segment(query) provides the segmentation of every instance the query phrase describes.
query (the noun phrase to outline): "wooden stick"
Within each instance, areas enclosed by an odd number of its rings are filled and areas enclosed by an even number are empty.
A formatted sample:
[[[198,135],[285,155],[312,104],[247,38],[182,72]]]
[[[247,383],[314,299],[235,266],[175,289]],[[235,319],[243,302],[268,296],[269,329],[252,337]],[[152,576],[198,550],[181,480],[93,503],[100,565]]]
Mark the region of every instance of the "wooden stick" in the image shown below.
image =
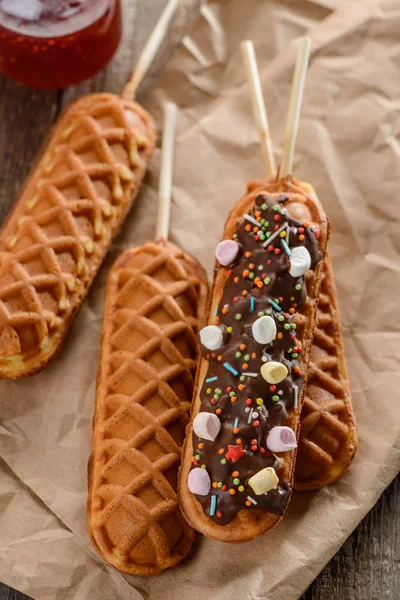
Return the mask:
[[[168,237],[172,188],[172,181],[176,124],[177,108],[174,103],[168,103],[164,109],[164,118],[162,144],[161,166],[159,183],[158,202],[158,213],[156,229],[156,239],[163,238],[167,241]]]
[[[254,119],[259,133],[261,151],[267,178],[276,175],[276,165],[274,157],[272,144],[266,110],[262,93],[261,85],[253,43],[248,40],[241,42],[241,49],[247,76],[250,87]]]
[[[293,173],[292,172],[295,146],[297,137],[303,94],[310,53],[311,40],[308,36],[301,39],[298,51],[293,81],[285,134],[281,167],[280,170],[280,177],[284,178]]]
[[[123,89],[122,96],[125,100],[134,100],[137,90],[140,85],[152,62],[167,33],[169,25],[180,3],[180,0],[169,0],[169,1],[151,34],[150,35],[141,53],[130,78]]]

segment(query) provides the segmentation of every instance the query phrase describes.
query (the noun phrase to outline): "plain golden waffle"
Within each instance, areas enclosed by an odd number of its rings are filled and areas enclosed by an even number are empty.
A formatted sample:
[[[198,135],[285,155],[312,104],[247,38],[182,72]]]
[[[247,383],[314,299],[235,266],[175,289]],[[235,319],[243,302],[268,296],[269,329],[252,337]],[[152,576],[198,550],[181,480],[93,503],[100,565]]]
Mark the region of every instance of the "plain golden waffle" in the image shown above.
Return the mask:
[[[66,111],[53,131],[41,160],[34,169],[0,234],[0,377],[15,378],[36,372],[50,360],[59,348],[116,232],[121,225],[138,191],[155,144],[155,130],[150,115],[138,105],[111,94],[95,94],[79,100]]]
[[[206,275],[197,261],[172,244],[162,241],[157,243],[150,242],[139,248],[127,251],[121,255],[110,272],[107,286],[93,433],[92,455],[89,466],[89,492],[88,515],[90,535],[99,553],[110,563],[122,571],[143,575],[153,575],[180,562],[190,549],[195,534],[180,514],[176,491],[182,446],[189,417],[198,352],[197,337],[200,322],[204,316],[207,293]]]
[[[294,488],[301,490],[314,490],[331,483],[341,476],[351,463],[357,448],[357,434],[351,398],[351,393],[346,364],[331,263],[328,254],[325,259],[324,271],[309,366],[307,391],[301,414],[301,428],[295,475]]]
[[[281,510],[276,512],[262,511],[250,503],[235,514],[234,518],[225,524],[219,524],[217,511],[212,515],[210,498],[214,491],[206,496],[205,512],[199,500],[189,489],[187,481],[195,454],[193,442],[193,420],[201,409],[201,396],[204,381],[208,376],[209,362],[204,356],[200,361],[197,374],[191,419],[185,443],[179,480],[179,492],[182,511],[190,524],[200,532],[218,541],[233,542],[241,542],[250,540],[277,525],[282,518],[289,499],[294,475],[295,461],[295,452],[280,453],[279,460],[278,477],[280,486],[285,489],[286,499]],[[270,198],[278,198],[283,194],[289,198],[285,202],[285,208],[291,217],[319,229],[318,244],[320,252],[324,255],[329,231],[329,225],[320,203],[311,188],[306,191],[294,178],[293,181],[267,182],[257,182],[249,187],[249,193],[243,197],[231,212],[225,225],[223,239],[231,239],[244,219],[245,213],[252,215],[256,197],[263,194]],[[296,337],[303,351],[299,358],[299,363],[302,373],[306,372],[310,354],[324,261],[320,260],[315,267],[306,273],[306,285],[307,299],[302,309],[305,325]],[[215,276],[208,321],[208,325],[217,325],[220,321],[216,312],[230,276],[228,269],[219,268]],[[300,426],[300,413],[306,387],[305,380],[298,399],[297,407],[288,408],[286,424],[298,437]],[[214,456],[211,468],[218,469],[217,436]],[[199,465],[203,461],[208,471],[207,456],[203,457],[199,451]],[[227,497],[220,497],[224,507],[222,515],[228,506]],[[220,427],[222,432],[228,431],[229,421]],[[237,397],[237,406],[244,404],[244,399]],[[225,366],[221,364],[221,372],[215,371],[215,375],[222,375]],[[226,382],[218,380],[220,387],[224,388]],[[237,465],[237,473],[241,471],[239,458]],[[241,289],[239,284],[236,294],[240,295]],[[234,491],[233,499],[239,495]],[[266,251],[265,260],[269,257]],[[211,472],[210,479],[214,482]]]

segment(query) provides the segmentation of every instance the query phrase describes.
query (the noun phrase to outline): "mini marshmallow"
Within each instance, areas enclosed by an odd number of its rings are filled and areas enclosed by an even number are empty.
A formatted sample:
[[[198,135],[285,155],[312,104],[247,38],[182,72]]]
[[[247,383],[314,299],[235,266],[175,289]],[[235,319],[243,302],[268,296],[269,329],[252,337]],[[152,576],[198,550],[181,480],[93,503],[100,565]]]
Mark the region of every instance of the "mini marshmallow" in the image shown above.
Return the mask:
[[[257,343],[263,344],[267,344],[271,342],[275,338],[277,329],[275,322],[273,318],[269,316],[264,316],[259,318],[253,323],[252,328],[252,333],[254,338]]]
[[[311,265],[311,257],[307,249],[302,246],[291,248],[290,267],[289,272],[292,277],[299,277],[305,274]]]
[[[237,255],[239,251],[239,245],[233,240],[223,240],[218,244],[216,248],[215,255],[218,261],[221,265],[226,266],[233,262]]]
[[[270,384],[277,384],[284,380],[288,373],[288,370],[285,365],[279,362],[271,361],[263,364],[260,371],[263,378]]]
[[[212,351],[219,349],[223,343],[223,332],[219,327],[214,325],[210,325],[203,328],[200,332],[200,340],[203,346]]]
[[[189,473],[187,482],[189,490],[194,494],[205,496],[209,494],[211,487],[211,482],[210,477],[206,469],[200,468],[193,468]]]
[[[205,439],[211,441],[215,440],[221,428],[221,424],[218,416],[212,413],[200,412],[196,416],[193,422],[193,429],[195,434],[200,438]]]
[[[253,490],[256,495],[266,494],[271,490],[277,487],[279,480],[276,474],[275,469],[271,467],[268,467],[261,470],[251,477],[248,481],[248,483]]]
[[[290,427],[284,426],[276,426],[271,429],[267,438],[267,448],[272,452],[284,452],[292,450],[297,447],[296,437],[294,431]]]

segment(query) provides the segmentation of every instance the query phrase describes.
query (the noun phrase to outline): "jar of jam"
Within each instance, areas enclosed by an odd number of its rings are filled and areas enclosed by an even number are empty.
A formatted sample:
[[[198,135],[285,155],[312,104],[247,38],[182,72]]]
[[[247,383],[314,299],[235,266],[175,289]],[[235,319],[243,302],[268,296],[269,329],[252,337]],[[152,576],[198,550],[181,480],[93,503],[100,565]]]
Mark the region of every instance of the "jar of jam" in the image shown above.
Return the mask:
[[[0,0],[0,71],[18,81],[28,85],[44,88],[59,88],[78,83],[95,75],[110,61],[117,49],[121,38],[121,0]]]

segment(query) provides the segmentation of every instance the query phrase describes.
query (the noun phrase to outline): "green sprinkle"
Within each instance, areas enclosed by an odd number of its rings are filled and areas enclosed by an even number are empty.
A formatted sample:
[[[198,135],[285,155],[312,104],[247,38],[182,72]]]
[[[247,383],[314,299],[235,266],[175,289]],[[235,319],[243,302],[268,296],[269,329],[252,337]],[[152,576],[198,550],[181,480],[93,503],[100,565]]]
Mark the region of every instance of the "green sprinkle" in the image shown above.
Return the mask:
[[[223,481],[222,483],[221,481],[217,483],[217,487],[220,488],[223,486]]]
[[[271,310],[269,309],[268,308],[265,312],[266,315],[271,315]]]
[[[264,241],[266,239],[264,234],[262,233],[258,235],[260,236],[259,237],[261,241]]]
[[[216,393],[214,395],[215,400],[219,400],[220,396],[220,394]]]
[[[297,325],[294,323],[292,323],[292,328],[295,329],[297,328]]]
[[[242,355],[241,352],[236,352],[235,357],[237,358],[241,358]]]
[[[250,360],[251,356],[248,354],[247,353],[244,357],[245,360],[248,361]]]
[[[271,399],[272,399],[272,401],[276,402],[280,400],[278,399],[280,399],[278,395],[273,395]]]
[[[261,205],[262,210],[267,210],[268,206],[267,208],[267,203],[266,205],[265,203]]]
[[[235,234],[237,233],[233,234],[232,238],[234,239],[237,238],[237,234]]]
[[[234,478],[233,481],[234,485],[239,485],[240,483],[240,479],[236,478]]]
[[[292,353],[292,358],[298,358],[298,353]]]
[[[290,328],[290,324],[286,323],[284,325],[284,329],[287,330],[291,329]]]
[[[297,291],[301,290],[301,286],[302,288],[301,284],[296,284],[295,288]]]
[[[267,239],[272,235],[271,232],[267,232],[266,235]]]
[[[196,456],[195,454],[195,459],[198,460],[200,460],[201,457],[198,453]]]
[[[265,223],[265,219],[261,219],[261,221],[260,221],[263,226]]]
[[[243,375],[241,375],[239,379],[242,383],[243,382],[245,381],[245,376]]]
[[[264,402],[262,398],[258,398],[257,397],[256,402],[259,406],[262,406]]]
[[[236,393],[232,391],[230,393],[229,391],[229,396],[232,397],[236,396]]]
[[[280,322],[284,321],[284,317],[281,315],[278,316],[278,321],[280,321]]]
[[[222,460],[221,458],[221,462],[220,460],[221,464],[226,464],[226,462],[227,462],[225,458],[223,458]]]
[[[272,209],[276,212],[280,210],[280,206],[278,204],[274,204],[276,205],[273,205]]]
[[[264,225],[266,226],[264,227],[267,227],[271,224],[270,223],[269,221],[265,221]]]
[[[215,391],[215,393],[220,394],[222,393],[222,390],[220,388],[216,388]]]
[[[271,279],[268,277],[267,276],[264,280],[264,284],[267,285],[270,283]]]
[[[286,351],[289,353],[292,353],[292,348],[290,348]]]
[[[262,406],[258,406],[257,409],[258,411],[262,411]]]
[[[261,312],[258,312],[258,316],[260,317],[264,316],[264,312],[263,311],[259,311]]]
[[[236,320],[241,320],[242,316],[239,312],[238,314],[235,315]]]
[[[249,278],[252,279],[254,279],[255,276],[253,272],[250,272],[249,274]]]

